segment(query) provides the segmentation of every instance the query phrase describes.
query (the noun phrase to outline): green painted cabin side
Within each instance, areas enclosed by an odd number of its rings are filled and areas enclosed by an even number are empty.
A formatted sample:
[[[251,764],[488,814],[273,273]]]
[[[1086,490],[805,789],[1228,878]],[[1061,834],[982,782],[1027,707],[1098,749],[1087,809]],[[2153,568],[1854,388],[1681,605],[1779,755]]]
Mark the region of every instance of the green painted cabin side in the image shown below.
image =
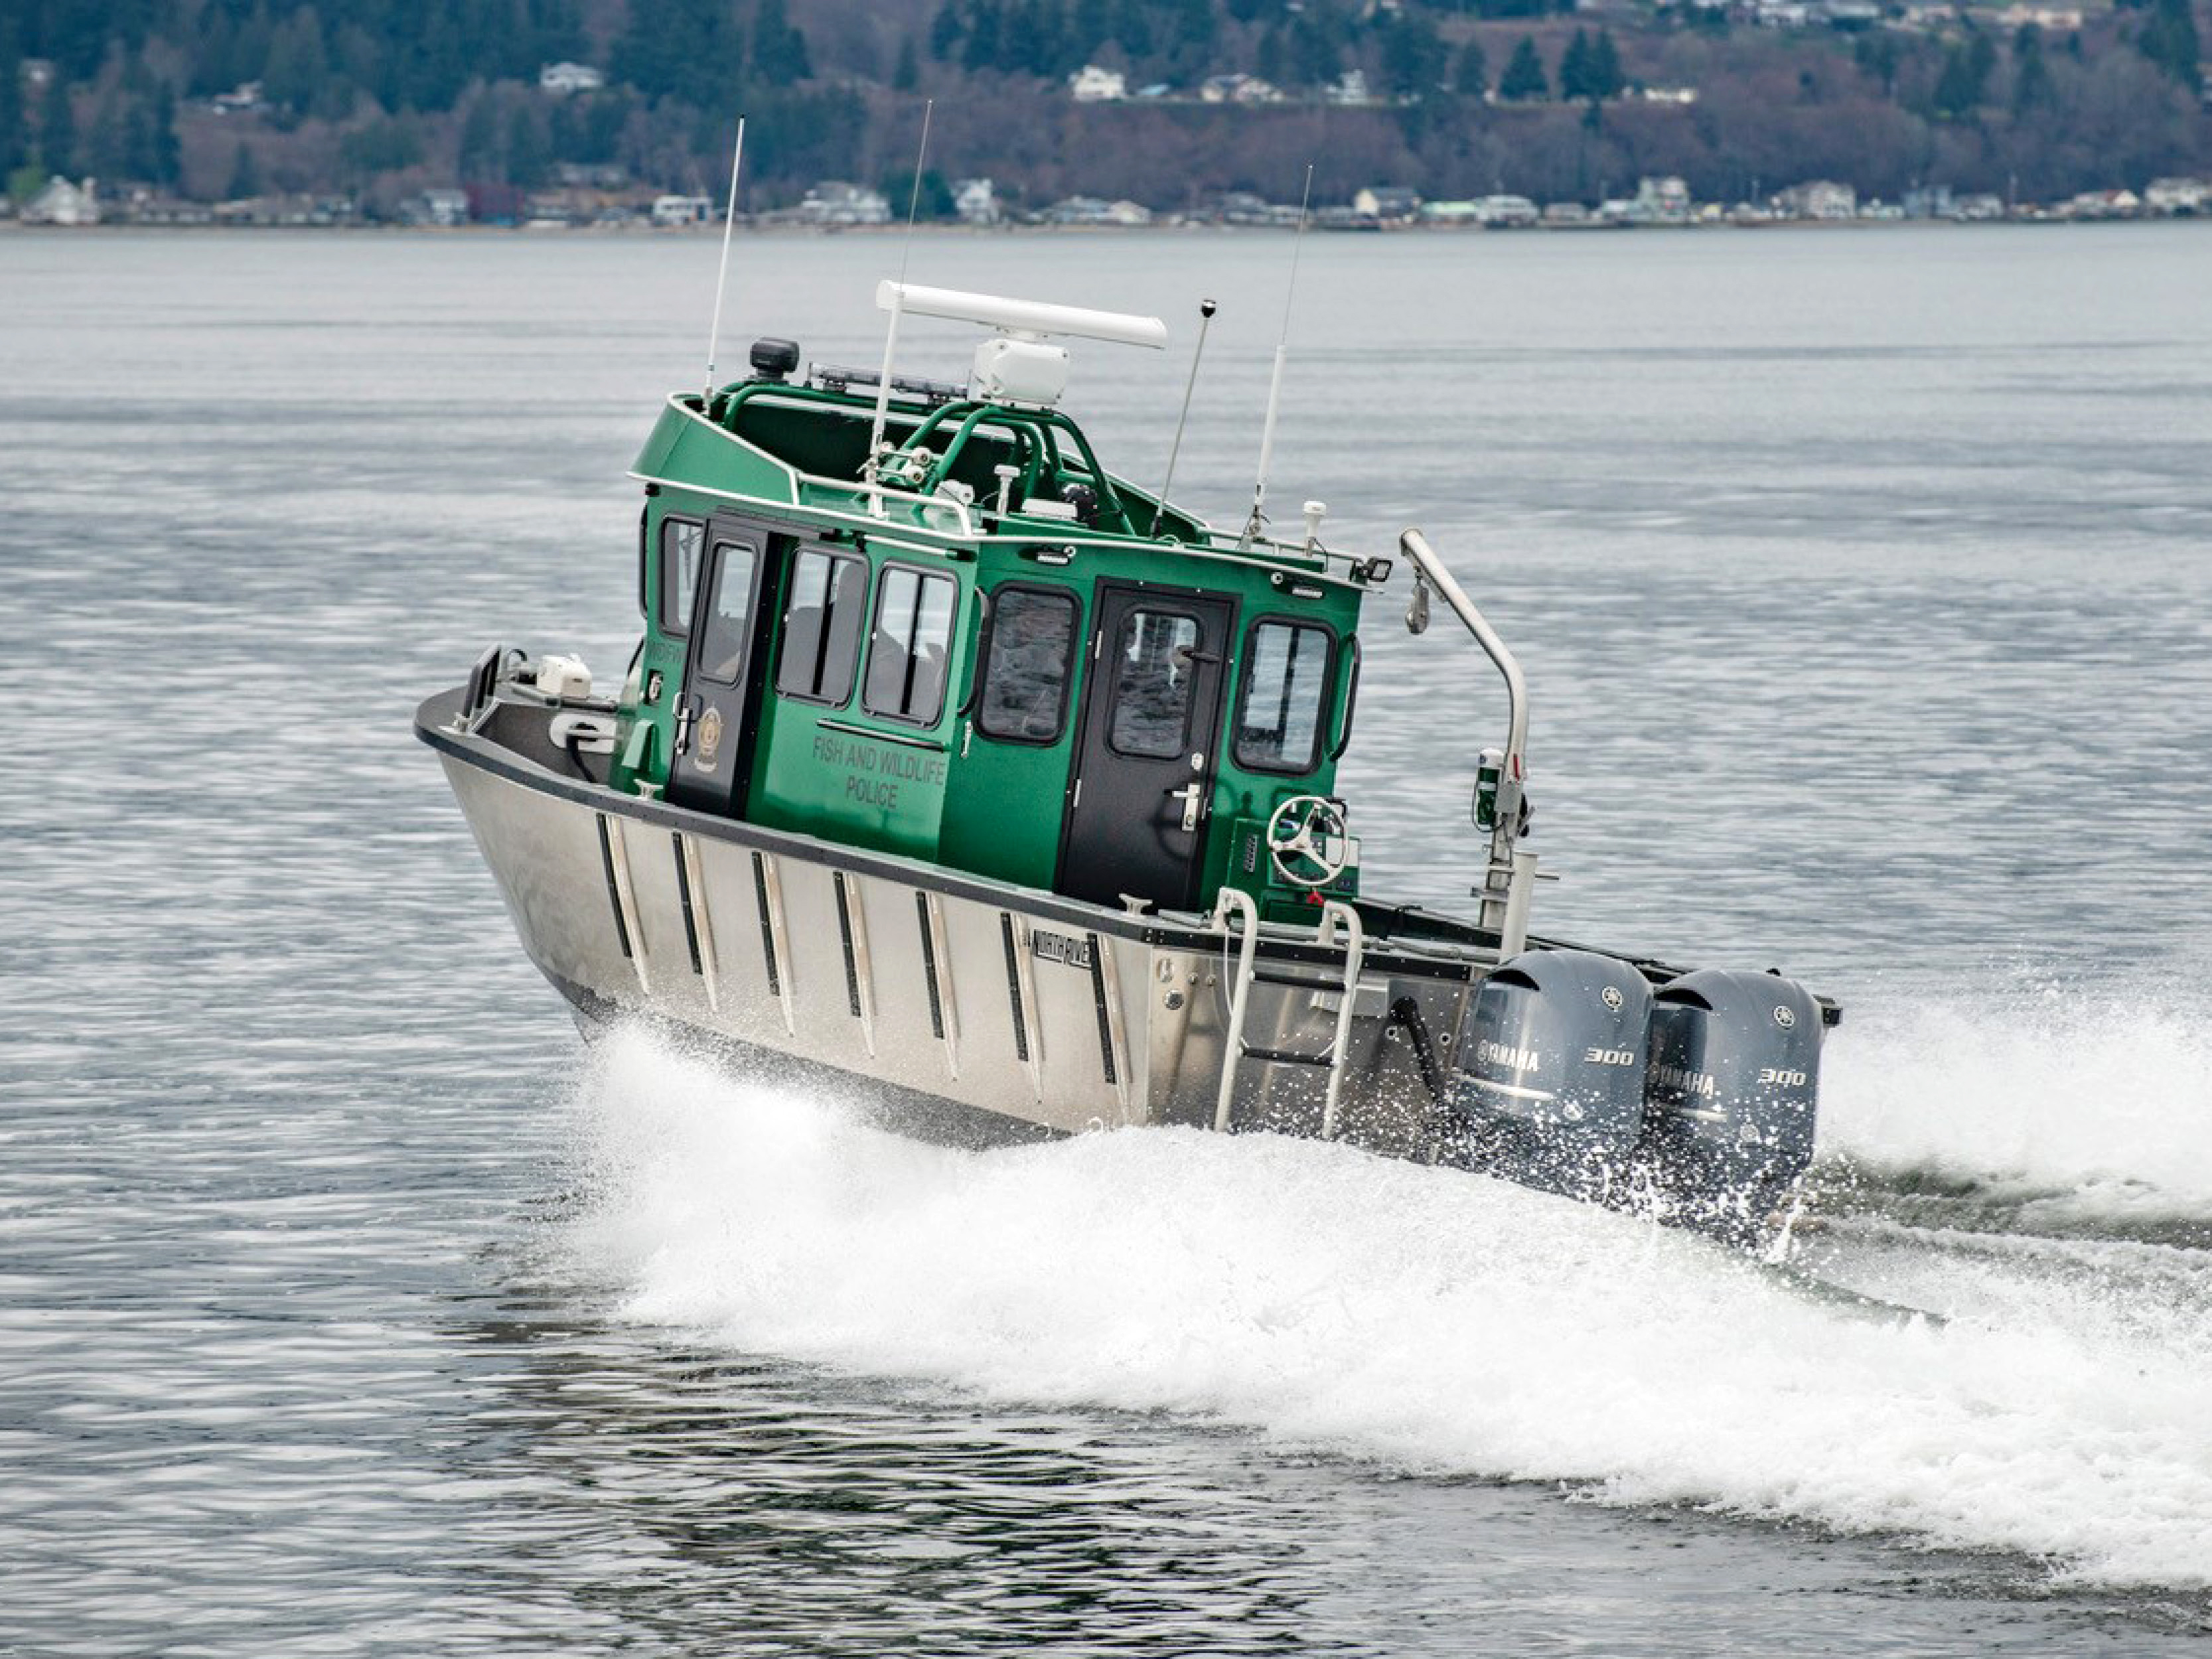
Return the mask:
[[[1271,812],[1294,795],[1331,795],[1356,696],[1359,605],[1375,570],[1341,574],[1312,550],[1231,544],[1109,472],[1065,414],[950,396],[894,401],[884,412],[891,489],[876,489],[866,475],[876,398],[836,386],[797,386],[770,377],[669,401],[634,468],[647,489],[638,552],[644,639],[625,690],[613,782],[763,824],[1110,904],[1124,895],[1166,908],[1205,908],[1224,882],[1246,890],[1275,915],[1310,914],[1311,892],[1279,878],[1258,837]],[[1350,891],[1356,868],[1325,890]]]

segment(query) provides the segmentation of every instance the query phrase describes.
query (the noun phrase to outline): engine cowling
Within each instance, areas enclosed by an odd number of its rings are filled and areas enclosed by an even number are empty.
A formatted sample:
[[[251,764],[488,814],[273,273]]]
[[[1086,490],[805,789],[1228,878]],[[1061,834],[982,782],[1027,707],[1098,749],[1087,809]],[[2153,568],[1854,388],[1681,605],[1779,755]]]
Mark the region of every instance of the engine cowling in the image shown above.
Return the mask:
[[[1454,1115],[1465,1134],[1468,1162],[1511,1180],[1577,1197],[1603,1199],[1624,1191],[1645,1116],[1646,1042],[1653,994],[1643,975],[1627,963],[1589,951],[1539,948],[1510,959],[1477,986],[1462,1032],[1450,1100]]]
[[[1773,975],[1708,969],[1681,975],[1656,992],[1650,1013],[1645,1132],[1638,1158],[1664,1206],[1693,1225],[1733,1234],[1758,1229],[1811,1163],[1814,1151],[1823,1018],[1820,1004],[1800,985]]]

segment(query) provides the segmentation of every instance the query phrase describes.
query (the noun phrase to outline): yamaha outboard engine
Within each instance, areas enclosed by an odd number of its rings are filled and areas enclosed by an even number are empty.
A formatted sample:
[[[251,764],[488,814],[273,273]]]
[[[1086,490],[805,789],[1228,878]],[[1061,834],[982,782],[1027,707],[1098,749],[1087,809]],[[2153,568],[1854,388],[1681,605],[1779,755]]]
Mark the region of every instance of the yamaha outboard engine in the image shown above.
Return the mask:
[[[1646,1034],[1653,1004],[1650,987],[1635,967],[1616,958],[1574,949],[1538,949],[1510,958],[1477,987],[1462,1030],[1449,1104],[1466,1138],[1466,1158],[1471,1165],[1528,1185],[1585,1199],[1619,1199],[1626,1194],[1630,1168],[1645,1117]]]
[[[1823,1009],[1804,988],[1773,975],[1702,969],[1675,978],[1656,993],[1650,1018],[1648,1120],[1638,1160],[1673,1219],[1741,1241],[1754,1237],[1813,1159]]]

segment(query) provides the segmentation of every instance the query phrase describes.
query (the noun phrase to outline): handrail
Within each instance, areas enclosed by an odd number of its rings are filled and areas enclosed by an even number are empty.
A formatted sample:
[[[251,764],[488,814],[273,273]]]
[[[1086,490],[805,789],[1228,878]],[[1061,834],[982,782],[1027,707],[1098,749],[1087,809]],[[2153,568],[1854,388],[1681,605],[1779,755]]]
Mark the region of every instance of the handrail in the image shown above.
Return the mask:
[[[1325,948],[1334,945],[1340,923],[1345,933],[1345,971],[1336,1025],[1330,1053],[1330,1067],[1323,1114],[1322,1139],[1334,1139],[1337,1134],[1342,1083],[1349,1056],[1352,1024],[1364,959],[1364,931],[1357,909],[1337,900],[1324,901],[1316,941]]]
[[[1232,988],[1214,1123],[1215,1131],[1225,1133],[1231,1127],[1233,1096],[1239,1059],[1243,1053],[1243,1030],[1254,969],[1260,925],[1259,910],[1249,895],[1237,888],[1224,885],[1219,891],[1211,921],[1227,935],[1228,913],[1233,908],[1241,911],[1242,943],[1236,979]]]
[[[1419,529],[1408,527],[1401,536],[1401,547],[1426,581],[1442,595],[1503,676],[1509,700],[1509,731],[1498,784],[1492,840],[1493,858],[1508,859],[1519,836],[1519,810],[1525,781],[1525,753],[1528,719],[1525,678],[1516,659],[1450,574]]]
[[[1525,679],[1516,659],[1461,587],[1418,527],[1407,527],[1400,537],[1401,548],[1417,568],[1417,579],[1434,587],[1444,599],[1504,678],[1507,691],[1509,729],[1494,797],[1489,860],[1477,896],[1483,900],[1483,921],[1500,933],[1500,958],[1517,953],[1524,945],[1530,891],[1534,879],[1535,857],[1517,850],[1526,779],[1525,757],[1528,717]],[[1481,784],[1479,773],[1471,811],[1479,826]]]

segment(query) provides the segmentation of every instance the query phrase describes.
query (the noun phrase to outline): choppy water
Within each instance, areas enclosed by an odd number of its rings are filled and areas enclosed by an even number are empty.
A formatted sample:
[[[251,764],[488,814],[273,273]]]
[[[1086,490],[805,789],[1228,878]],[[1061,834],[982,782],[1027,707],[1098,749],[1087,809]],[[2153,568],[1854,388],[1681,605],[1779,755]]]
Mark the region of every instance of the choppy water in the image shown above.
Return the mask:
[[[885,1139],[838,1113],[624,1039],[588,1059],[521,956],[407,712],[493,638],[579,647],[605,672],[629,654],[635,497],[621,477],[660,393],[699,374],[715,250],[707,239],[0,236],[0,643],[23,704],[0,828],[0,1650],[32,1654],[1148,1652],[1753,1654],[2196,1651],[2212,1618],[2212,228],[2089,230],[1309,240],[1273,496],[1284,520],[1316,495],[1354,544],[1424,523],[1529,666],[1544,927],[1692,958],[1789,966],[1850,1006],[1827,1061],[1820,1272],[1950,1316],[1942,1327],[1869,1321],[1632,1223],[1482,1182],[1309,1146],[1146,1133],[977,1158]],[[925,238],[914,278],[1163,313],[1179,329],[1170,356],[1079,349],[1071,405],[1139,477],[1163,466],[1195,298],[1223,301],[1178,491],[1231,519],[1246,500],[1289,246],[1279,237]],[[1373,634],[1352,787],[1376,885],[1447,903],[1465,885],[1464,757],[1503,717],[1495,692],[1444,631]],[[744,244],[725,365],[752,331],[796,335],[813,359],[872,361],[871,284],[898,262],[894,240]],[[914,325],[913,367],[957,374],[959,331]]]

